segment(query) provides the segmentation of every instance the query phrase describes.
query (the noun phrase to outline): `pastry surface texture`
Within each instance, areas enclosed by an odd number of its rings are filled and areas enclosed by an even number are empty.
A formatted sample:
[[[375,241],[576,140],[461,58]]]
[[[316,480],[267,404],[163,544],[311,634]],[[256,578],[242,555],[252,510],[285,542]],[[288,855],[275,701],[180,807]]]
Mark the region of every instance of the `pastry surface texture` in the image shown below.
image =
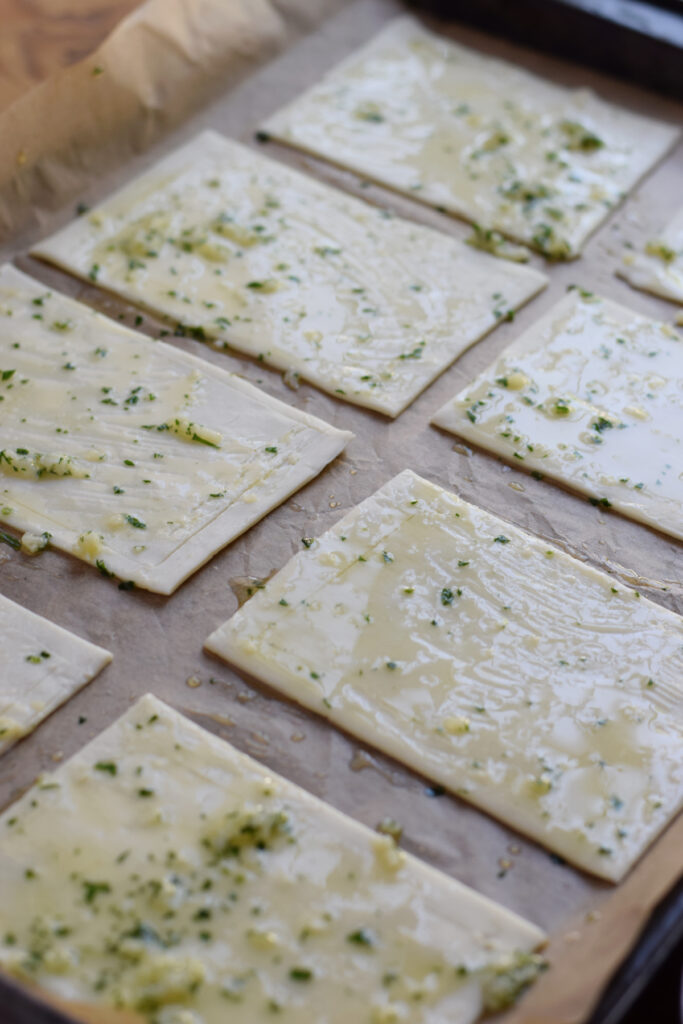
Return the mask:
[[[111,660],[110,653],[0,595],[0,755],[31,731],[48,715],[94,678]]]
[[[612,301],[575,289],[501,353],[497,360],[435,414],[432,423],[476,443],[520,468],[543,474],[587,495],[593,504],[608,508],[683,540],[683,426],[683,338],[673,327],[650,319]]]
[[[656,237],[649,241],[642,250],[629,249],[624,251],[621,265],[616,272],[634,287],[683,305],[683,206]]]
[[[539,272],[494,259],[442,233],[399,218],[310,178],[213,132],[204,132],[90,212],[35,248],[36,254],[167,317],[172,326],[221,348],[232,347],[281,370],[306,379],[339,398],[395,417],[454,359],[545,286],[546,278]]]
[[[14,975],[37,982],[61,997],[135,1010],[146,1020],[168,1024],[223,1024],[227,1020],[249,1024],[278,1018],[304,1024],[346,1024],[350,1021],[471,1024],[483,1008],[503,1005],[538,972],[538,958],[531,952],[544,938],[539,928],[399,850],[390,837],[374,833],[261,766],[148,694],[59,770],[48,776],[0,818],[0,888],[5,939],[0,941],[0,964]]]
[[[128,329],[5,265],[0,274],[0,520],[17,529],[48,538],[51,544],[95,565],[101,573],[161,593],[170,593],[213,555],[320,472],[342,450],[352,435],[284,404],[223,369]]]
[[[614,882],[622,877],[683,803],[682,723],[683,620],[598,571],[406,470],[367,499],[288,563],[206,642],[209,650],[529,836],[580,867]]]
[[[392,22],[363,48],[352,54],[319,82],[262,124],[264,131],[278,139],[324,157],[404,193],[530,245],[553,259],[578,256],[587,238],[643,176],[669,151],[678,136],[676,128],[606,103],[587,90],[570,90],[535,76],[521,68],[464,47],[428,31],[408,16]]]

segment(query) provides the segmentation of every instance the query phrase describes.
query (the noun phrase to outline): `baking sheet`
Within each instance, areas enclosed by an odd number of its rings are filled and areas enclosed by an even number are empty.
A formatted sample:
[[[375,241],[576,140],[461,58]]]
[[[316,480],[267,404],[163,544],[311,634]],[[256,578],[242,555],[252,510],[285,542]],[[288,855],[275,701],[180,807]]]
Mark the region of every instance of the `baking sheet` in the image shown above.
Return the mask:
[[[663,605],[683,614],[680,544],[514,469],[428,425],[432,414],[575,283],[623,302],[638,311],[672,322],[676,306],[632,290],[613,275],[624,239],[638,245],[664,220],[680,192],[683,146],[675,151],[591,240],[581,261],[545,267],[551,279],[547,291],[464,355],[395,421],[348,405],[303,384],[292,392],[279,374],[247,358],[223,354],[186,338],[172,343],[238,373],[277,397],[356,434],[356,439],[327,471],[215,558],[170,598],[119,590],[88,567],[50,549],[33,560],[0,544],[0,591],[115,653],[104,673],[0,762],[0,806],[10,802],[41,772],[75,751],[148,689],[273,768],[372,827],[387,814],[403,823],[405,848],[554,933],[548,952],[554,965],[506,1021],[566,1024],[584,1019],[614,967],[621,961],[651,908],[682,871],[683,818],[676,822],[617,890],[556,861],[541,849],[456,799],[434,795],[426,782],[383,756],[360,748],[355,741],[201,652],[204,638],[235,610],[246,577],[266,578],[300,548],[301,538],[318,534],[406,466],[615,575]],[[69,132],[77,127],[74,109],[39,152],[19,167],[0,162],[0,221],[12,236],[0,253],[45,282],[132,324],[136,310],[24,255],[29,244],[68,221],[77,201],[92,203],[201,129],[209,126],[249,142],[259,121],[295,95],[404,7],[396,0],[359,0],[302,38],[319,8],[302,0],[280,0],[275,36],[263,35],[250,58],[252,68],[288,42],[286,52],[245,79],[246,57],[237,56],[235,77],[210,65],[210,83],[189,73],[199,47],[200,22],[188,15],[182,46],[195,57],[181,63],[183,85],[205,100],[220,84],[234,86],[153,147],[140,151],[196,104],[172,83],[165,90],[166,111],[161,122],[139,97],[127,109],[148,128],[129,127],[122,115],[102,157],[96,143],[106,128],[94,115],[87,96],[91,133],[81,138],[85,156],[77,161]],[[466,44],[517,62],[564,85],[593,85],[606,99],[680,124],[681,106],[587,71],[504,43],[470,29],[432,24]],[[468,226],[280,146],[268,144],[263,151],[417,220],[464,238]],[[32,91],[32,132],[48,112]],[[185,13],[212,0],[162,0]],[[148,74],[157,80],[169,57],[163,47]],[[16,138],[21,123],[15,110],[12,122],[0,119],[0,129]],[[156,337],[162,325],[146,315],[141,328]],[[66,97],[72,106],[80,102],[75,91]]]

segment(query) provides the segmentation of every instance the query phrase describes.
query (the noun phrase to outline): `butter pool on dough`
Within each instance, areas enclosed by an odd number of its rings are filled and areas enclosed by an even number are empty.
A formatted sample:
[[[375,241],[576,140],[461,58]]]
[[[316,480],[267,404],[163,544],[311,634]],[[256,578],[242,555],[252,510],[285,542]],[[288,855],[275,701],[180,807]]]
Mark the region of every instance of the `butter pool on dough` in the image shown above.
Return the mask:
[[[95,677],[111,660],[111,654],[0,595],[0,754],[4,753],[18,740],[31,732],[47,716]]]
[[[192,723],[149,694],[71,760],[44,779],[0,818],[0,892],[4,939],[0,937],[0,965],[15,976],[35,982],[64,998],[128,1008],[159,1024],[258,1024],[279,1017],[302,1024],[473,1023],[485,1005],[496,1009],[538,972],[538,958],[530,952],[545,938],[539,928],[396,848],[392,839],[371,832]]]
[[[613,881],[620,879],[683,803],[683,694],[683,620],[534,537],[406,470],[379,490],[298,555],[207,640],[206,648],[538,841],[585,870]]]
[[[683,206],[674,216],[657,237],[647,242],[642,250],[625,249],[622,258],[622,265],[617,269],[616,273],[634,287],[654,294],[678,303],[683,304]]]
[[[578,256],[587,238],[639,179],[664,156],[679,136],[675,128],[604,102],[587,90],[569,90],[537,77],[519,67],[486,56],[430,32],[409,16],[397,19],[262,126],[268,134],[357,171],[399,191],[528,244],[554,259]]]
[[[160,593],[170,593],[219,550],[319,473],[344,447],[351,435],[270,397],[234,375],[172,347],[132,331],[49,289],[7,265],[0,270],[0,519],[18,529],[49,537],[50,543],[96,565],[100,572]]]
[[[575,289],[501,353],[500,357],[434,416],[432,423],[468,439],[521,467],[553,478],[589,496],[593,504],[616,509],[624,515],[683,540],[683,404],[683,339],[671,326],[648,319],[619,304]]]
[[[209,130],[175,152],[99,206],[35,248],[34,253],[163,315],[196,337],[255,356],[273,366],[306,379],[342,399],[395,417],[456,357],[547,284],[539,272],[504,264],[439,232],[400,219],[268,159]]]

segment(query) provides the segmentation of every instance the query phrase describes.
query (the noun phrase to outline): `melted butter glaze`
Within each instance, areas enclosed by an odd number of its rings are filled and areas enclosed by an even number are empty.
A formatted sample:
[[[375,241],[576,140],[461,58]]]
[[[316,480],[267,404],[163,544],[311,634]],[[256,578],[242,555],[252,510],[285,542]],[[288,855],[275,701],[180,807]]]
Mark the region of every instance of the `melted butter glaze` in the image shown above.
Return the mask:
[[[551,476],[590,496],[592,501],[683,539],[683,359],[683,341],[676,331],[617,304],[585,292],[573,291],[501,354],[500,358],[436,414],[432,422],[487,448],[522,467]]]
[[[126,329],[6,266],[0,270],[0,427],[3,448],[0,457],[0,519],[22,530],[47,531],[53,544],[96,564],[105,575],[114,573],[149,589],[168,593],[217,550],[322,469],[340,451],[351,435],[288,407],[221,370],[166,345]]]
[[[602,102],[587,91],[570,91],[536,77],[517,67],[485,56],[426,31],[413,18],[400,18],[381,31],[367,46],[351,56],[290,105],[272,116],[263,126],[270,135],[341,164],[421,200],[532,245],[553,259],[577,256],[585,240],[644,173],[664,155],[677,138],[676,129]]]
[[[389,836],[378,836],[280,778],[269,776],[259,764],[191,723],[157,699],[148,695],[67,764],[43,780],[0,819],[1,965],[65,997],[136,1010],[153,1024],[254,1024],[274,1018],[295,1024],[470,1024],[483,1008],[533,978],[539,962],[528,952],[544,938],[539,929],[398,850]]]
[[[97,281],[133,301],[153,309],[220,348],[230,346],[311,381],[341,398],[395,416],[465,349],[543,287],[547,281],[539,272],[503,264],[438,232],[399,219],[282,166],[212,132],[205,132],[93,211],[36,248],[36,253],[86,278],[96,266]]]
[[[539,841],[581,867],[613,881],[621,878],[683,802],[683,769],[679,755],[683,738],[683,632],[679,618],[528,534],[406,471],[381,489],[295,558],[207,641],[208,648]]]

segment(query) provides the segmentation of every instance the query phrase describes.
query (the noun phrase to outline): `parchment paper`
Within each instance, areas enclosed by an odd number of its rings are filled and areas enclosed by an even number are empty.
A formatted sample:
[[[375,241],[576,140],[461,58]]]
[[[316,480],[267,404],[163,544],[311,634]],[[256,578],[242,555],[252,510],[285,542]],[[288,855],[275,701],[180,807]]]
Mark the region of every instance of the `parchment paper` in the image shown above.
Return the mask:
[[[0,544],[1,592],[114,652],[114,661],[97,679],[0,761],[0,806],[14,798],[43,770],[76,751],[148,689],[281,773],[372,827],[387,814],[403,824],[405,848],[550,930],[550,969],[506,1020],[520,1024],[572,1024],[584,1020],[614,967],[620,962],[655,903],[683,871],[683,818],[673,825],[621,886],[615,889],[553,860],[545,851],[455,798],[431,795],[427,783],[383,756],[361,749],[352,739],[202,653],[203,639],[235,610],[244,577],[266,578],[300,548],[301,538],[317,534],[406,466],[636,586],[642,594],[682,614],[681,544],[542,481],[537,481],[427,425],[431,415],[575,282],[671,323],[677,307],[635,291],[613,276],[623,241],[642,242],[680,201],[683,150],[681,146],[589,242],[584,258],[572,264],[545,266],[552,280],[547,291],[467,353],[394,422],[342,402],[307,385],[290,391],[278,373],[248,359],[220,353],[186,338],[172,343],[239,373],[277,397],[358,435],[345,454],[318,478],[210,562],[169,599],[140,592],[123,592],[83,564],[50,549],[33,560]],[[69,220],[76,201],[95,202],[201,128],[209,126],[249,142],[259,121],[301,90],[403,8],[397,0],[362,0],[325,19],[313,34],[300,38],[323,9],[310,2],[251,0],[152,0],[117,30],[100,52],[117,53],[127,73],[95,75],[82,66],[62,76],[52,108],[33,91],[0,125],[15,161],[0,155],[0,221],[14,236],[0,253],[45,282],[132,324],[136,310],[22,254],[31,242]],[[563,84],[595,87],[605,98],[680,124],[680,106],[593,73],[504,43],[460,26],[437,26],[465,44],[510,59]],[[282,147],[268,144],[264,151],[392,209],[464,238],[467,226]],[[247,78],[244,74],[285,43],[286,52]],[[189,121],[186,114],[220,87],[224,90]],[[183,125],[141,155],[139,151],[185,118]],[[146,316],[141,329],[155,336],[162,325]],[[151,19],[162,3],[165,13],[163,30]],[[16,152],[29,147],[27,163],[17,169]],[[199,15],[219,8],[225,24]]]
[[[44,223],[44,213],[55,209],[132,154],[144,150],[216,94],[233,86],[265,59],[291,42],[331,11],[342,6],[343,0],[166,0],[148,0],[122,21],[96,51],[65,71],[39,84],[0,114],[0,239],[8,240],[28,225]]]

